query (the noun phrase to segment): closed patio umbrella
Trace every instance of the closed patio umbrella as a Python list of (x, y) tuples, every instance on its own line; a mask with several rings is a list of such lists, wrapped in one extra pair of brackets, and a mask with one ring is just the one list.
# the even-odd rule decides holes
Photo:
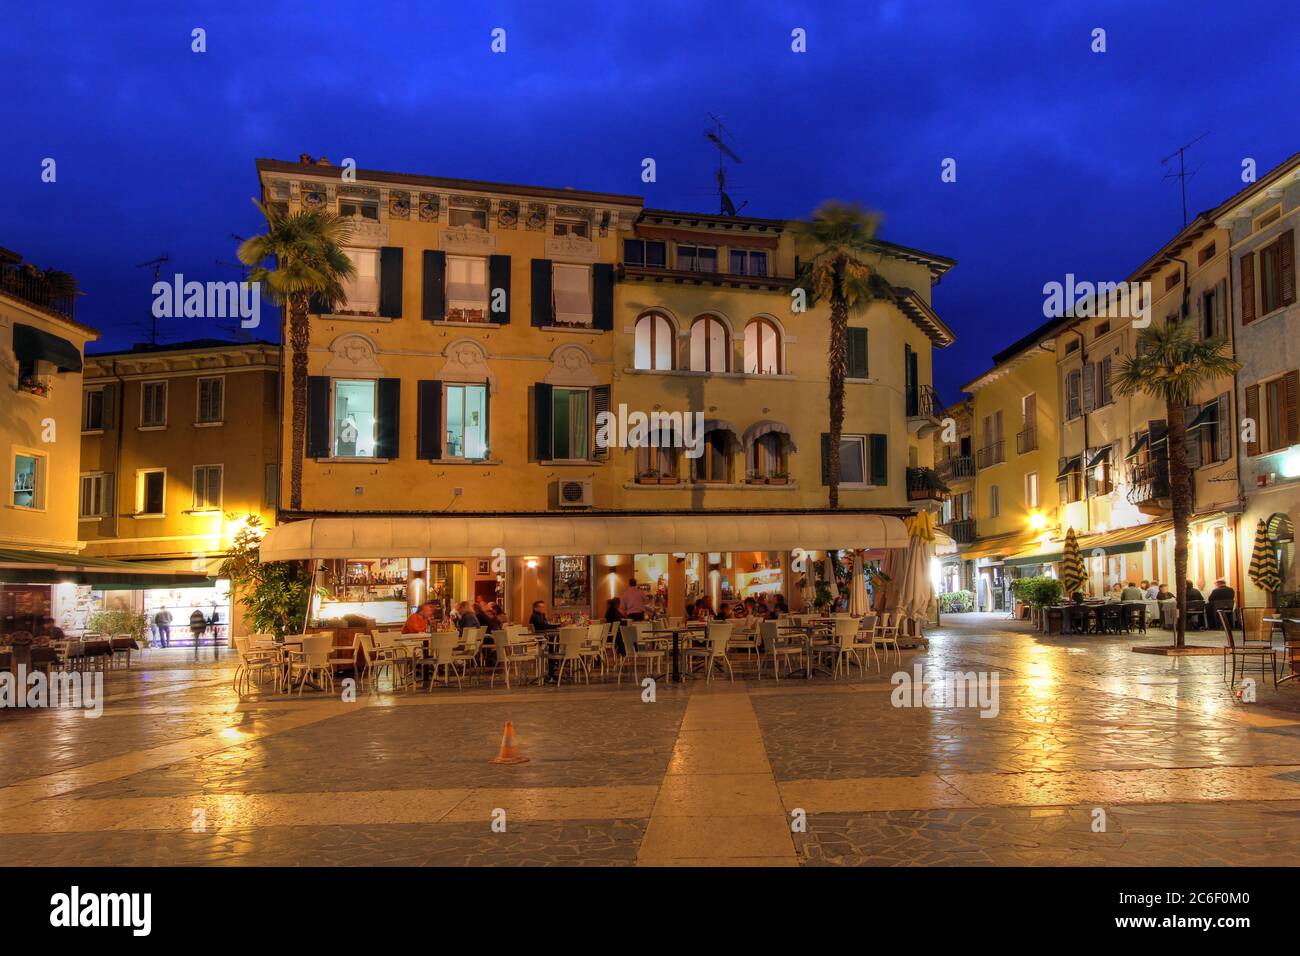
[(861, 616), (869, 610), (862, 555), (861, 551), (855, 550), (854, 552), (848, 611), (855, 616)]
[(902, 618), (920, 621), (928, 619), (930, 605), (934, 595), (930, 567), (933, 551), (934, 534), (933, 515), (927, 511), (923, 511), (905, 520), (910, 537), (900, 563), (901, 580), (897, 584), (897, 607)]
[(1259, 588), (1270, 593), (1276, 591), (1281, 585), (1280, 571), (1272, 541), (1268, 533), (1265, 520), (1260, 518), (1257, 525), (1256, 535), (1248, 572), (1251, 581)]
[(822, 567), (822, 580), (826, 582), (829, 588), (830, 598), (833, 603), (839, 598), (839, 591), (836, 579), (835, 568), (835, 563), (838, 559), (835, 550), (828, 549), (826, 552), (826, 557)]
[(1072, 595), (1081, 588), (1087, 580), (1087, 571), (1079, 548), (1075, 531), (1071, 526), (1067, 532), (1063, 550), (1061, 578), (1067, 598)]

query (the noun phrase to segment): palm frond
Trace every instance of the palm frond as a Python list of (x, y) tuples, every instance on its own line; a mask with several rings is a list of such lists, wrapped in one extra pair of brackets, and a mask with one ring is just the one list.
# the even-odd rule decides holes
[(1189, 403), (1198, 386), (1204, 382), (1231, 375), (1242, 366), (1224, 350), (1227, 341), (1221, 337), (1196, 341), (1186, 323), (1170, 322), (1141, 329), (1138, 339), (1138, 354), (1125, 358), (1112, 375), (1112, 387), (1121, 395), (1147, 394), (1164, 401), (1185, 405)]

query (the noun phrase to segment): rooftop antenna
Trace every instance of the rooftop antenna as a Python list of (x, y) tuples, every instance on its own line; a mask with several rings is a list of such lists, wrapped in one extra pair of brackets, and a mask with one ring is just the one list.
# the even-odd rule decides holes
[(713, 123), (713, 128), (705, 131), (705, 138), (714, 145), (718, 152), (718, 165), (716, 175), (721, 215), (734, 216), (747, 205), (747, 201), (742, 202), (738, 208), (725, 191), (726, 180), (724, 158), (728, 158), (739, 165), (744, 161), (724, 142), (725, 127), (721, 119), (714, 114), (708, 113)]
[[(146, 268), (152, 266), (154, 271), (154, 283), (160, 282), (160, 267), (171, 260), (169, 253), (165, 252), (157, 258), (137, 264), (135, 268)], [(151, 308), (150, 313), (151, 318), (148, 326), (150, 346), (156, 346), (158, 337), (158, 319)], [(134, 326), (143, 330), (146, 326), (142, 323), (135, 323)]]
[(1190, 172), (1185, 170), (1185, 152), (1193, 145), (1209, 135), (1208, 131), (1180, 147), (1173, 153), (1161, 160), (1161, 165), (1168, 166), (1176, 156), (1179, 163), (1178, 172), (1169, 171), (1161, 180), (1165, 181), (1177, 178), (1180, 182), (1183, 222), (1184, 229), (1188, 223), (1188, 217), (1186, 193), (1186, 180), (1199, 172), (1200, 167)]

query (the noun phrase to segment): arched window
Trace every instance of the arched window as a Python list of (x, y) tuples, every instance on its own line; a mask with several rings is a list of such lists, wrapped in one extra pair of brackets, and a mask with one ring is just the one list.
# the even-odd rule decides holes
[(671, 370), (674, 366), (675, 332), (672, 322), (664, 315), (657, 313), (648, 313), (638, 318), (635, 328), (634, 368), (640, 370)]
[(695, 482), (718, 483), (728, 483), (731, 479), (731, 450), (732, 438), (731, 433), (721, 429), (715, 429), (705, 433), (703, 440), (703, 452), (699, 457), (692, 460), (692, 477)]
[(719, 317), (705, 314), (694, 321), (691, 331), (690, 368), (694, 371), (723, 372), (729, 371), (729, 342), (726, 326)]
[(754, 440), (750, 454), (750, 466), (752, 478), (768, 478), (783, 477), (788, 473), (788, 469), (784, 436), (776, 432), (769, 432)]
[(770, 319), (760, 317), (752, 320), (745, 329), (745, 362), (744, 371), (749, 374), (781, 374), (781, 341), (779, 329)]

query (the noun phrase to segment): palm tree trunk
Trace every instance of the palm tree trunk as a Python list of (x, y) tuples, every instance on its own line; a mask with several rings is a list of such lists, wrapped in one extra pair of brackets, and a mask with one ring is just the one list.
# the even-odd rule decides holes
[(291, 351), (291, 451), (290, 510), (301, 511), (302, 499), (302, 465), (305, 454), (305, 440), (307, 393), (309, 336), (308, 302), (305, 296), (296, 295), (291, 298), (289, 305), (289, 339)]
[(844, 418), (845, 379), (847, 356), (847, 330), (848, 306), (842, 295), (836, 293), (831, 300), (831, 318), (829, 360), (829, 432), (827, 457), (829, 496), (829, 509), (834, 510), (839, 508), (840, 449)]
[(1169, 479), (1175, 540), (1174, 559), (1175, 590), (1177, 605), (1175, 647), (1185, 647), (1187, 600), (1186, 582), (1187, 578), (1189, 523), (1191, 508), (1190, 478), (1186, 456), (1186, 425), (1183, 406), (1175, 400), (1165, 403), (1168, 428), (1167, 440), (1169, 463)]

